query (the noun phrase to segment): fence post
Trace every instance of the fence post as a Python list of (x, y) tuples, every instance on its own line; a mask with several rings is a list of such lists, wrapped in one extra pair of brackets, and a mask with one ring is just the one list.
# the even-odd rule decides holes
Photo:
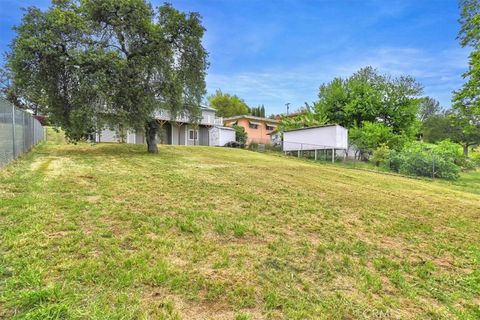
[(32, 136), (31, 134), (32, 139), (31, 143), (33, 147), (36, 143), (36, 139), (35, 128), (35, 121), (31, 121), (31, 126)]
[(23, 111), (21, 112), (22, 116), (22, 139), (23, 141), (22, 140), (23, 147), (22, 152), (23, 154), (26, 150), (26, 143), (25, 130), (26, 132), (25, 127), (25, 120), (24, 113)]
[(13, 149), (13, 159), (17, 158), (16, 157), (16, 147), (15, 142), (16, 138), (15, 129), (16, 124), (15, 113), (15, 108), (12, 104), (12, 136), (13, 146), (12, 151)]
[(30, 121), (32, 125), (31, 129), (32, 133), (32, 137), (31, 146), (32, 148), (35, 144), (36, 146), (35, 135), (35, 120), (32, 114), (32, 119), (31, 117)]

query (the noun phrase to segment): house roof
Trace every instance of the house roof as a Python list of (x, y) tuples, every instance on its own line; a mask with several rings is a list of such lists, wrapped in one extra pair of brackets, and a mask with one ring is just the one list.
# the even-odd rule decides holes
[(199, 107), (203, 110), (214, 111), (216, 112), (217, 110), (208, 106), (202, 105)]
[(334, 124), (328, 124), (324, 125), (316, 126), (300, 128), (295, 129), (285, 130), (282, 132), (289, 132), (302, 130), (318, 128), (327, 127), (337, 126), (341, 127), (340, 125)]
[(273, 123), (277, 123), (281, 122), (278, 120), (267, 118), (259, 117), (248, 115), (241, 115), (237, 116), (225, 118), (224, 117), (224, 121), (228, 121), (242, 119), (254, 120), (268, 122)]
[(235, 129), (231, 127), (223, 126), (218, 126), (217, 128), (224, 130), (235, 131)]

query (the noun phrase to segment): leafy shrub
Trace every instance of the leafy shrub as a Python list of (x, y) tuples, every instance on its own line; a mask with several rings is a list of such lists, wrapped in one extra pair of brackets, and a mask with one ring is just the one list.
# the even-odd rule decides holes
[(459, 146), (449, 141), (443, 141), (436, 145), (414, 141), (406, 144), (402, 150), (398, 152), (378, 148), (376, 151), (376, 158), (379, 163), (387, 166), (390, 170), (404, 174), (409, 175), (432, 177), (441, 178), (451, 180), (457, 179), (461, 168), (460, 165), (462, 158), (461, 150)]
[(248, 136), (246, 132), (245, 133), (245, 128), (241, 126), (234, 125), (231, 127), (235, 130), (235, 134), (236, 142), (237, 142), (244, 145), (246, 143)]
[(380, 166), (383, 167), (388, 163), (389, 159), (389, 155), (391, 151), (389, 147), (385, 144), (382, 144), (374, 151), (371, 158), (370, 159), (376, 166)]
[[(412, 136), (404, 133), (400, 134), (394, 133), (392, 128), (382, 123), (375, 122), (363, 121), (362, 123), (363, 127), (354, 127), (349, 130), (349, 137), (350, 143), (356, 147), (359, 150), (361, 158), (368, 160), (372, 157), (374, 152), (384, 146), (385, 146), (392, 150), (401, 150), (402, 148), (407, 142), (412, 140)], [(387, 151), (384, 147), (381, 151)]]
[(474, 152), (472, 153), (470, 158), (473, 163), (476, 167), (480, 167), (480, 149), (478, 149), (478, 152)]
[(248, 149), (251, 150), (258, 150), (258, 148), (259, 144), (257, 142), (253, 142), (253, 141), (248, 145)]

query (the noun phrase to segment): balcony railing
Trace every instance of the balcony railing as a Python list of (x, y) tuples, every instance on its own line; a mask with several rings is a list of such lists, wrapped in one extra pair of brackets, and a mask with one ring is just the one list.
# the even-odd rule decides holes
[(204, 115), (201, 120), (200, 124), (209, 125), (218, 125), (222, 126), (223, 124), (223, 118), (221, 118), (209, 115)]
[[(223, 125), (223, 118), (221, 118), (209, 115), (203, 115), (201, 120), (199, 124), (204, 125)], [(172, 121), (173, 121), (170, 112), (166, 110), (159, 110), (155, 112), (155, 118), (159, 120)], [(191, 123), (191, 120), (187, 115), (183, 114), (178, 114), (175, 120), (176, 122), (187, 123)]]

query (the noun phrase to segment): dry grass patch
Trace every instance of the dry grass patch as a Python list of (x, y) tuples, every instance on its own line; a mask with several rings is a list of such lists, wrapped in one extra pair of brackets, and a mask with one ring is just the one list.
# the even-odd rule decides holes
[(104, 144), (98, 145), (65, 145), (59, 139), (44, 144), (4, 170), (0, 178), (0, 318), (193, 319), (418, 319), (474, 319), (479, 318), (480, 256), (478, 225), (480, 218), (480, 196), (470, 187), (476, 183), (468, 179), (456, 184), (409, 179), (241, 150), (219, 148), (162, 146), (158, 155), (145, 154), (144, 146)]

